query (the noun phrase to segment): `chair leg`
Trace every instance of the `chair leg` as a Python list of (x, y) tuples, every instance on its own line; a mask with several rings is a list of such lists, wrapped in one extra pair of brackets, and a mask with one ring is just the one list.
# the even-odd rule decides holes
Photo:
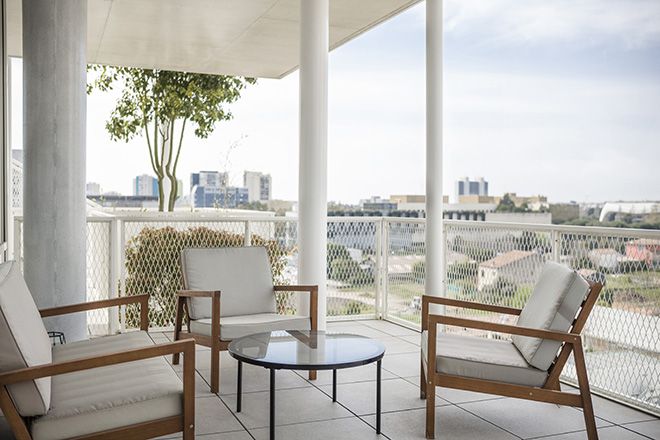
[(598, 437), (593, 408), (584, 358), (581, 343), (578, 342), (575, 346), (573, 350), (580, 394), (582, 398), (583, 410), (587, 434), (589, 440), (598, 440)]
[(435, 385), (428, 380), (425, 385), (426, 389), (426, 439), (434, 439), (435, 415)]
[(211, 347), (211, 393), (218, 393), (219, 391), (220, 357), (220, 352), (219, 347)]
[[(180, 333), (182, 328), (183, 308), (183, 302), (179, 296), (177, 300), (174, 333), (174, 341), (178, 341), (180, 338)], [(178, 365), (180, 361), (180, 353), (174, 353), (172, 356), (172, 365)]]
[(424, 361), (423, 357), (420, 361), (420, 399), (425, 399), (426, 397), (426, 392), (427, 390), (425, 373), (424, 366)]
[(317, 371), (315, 370), (310, 370), (308, 374), (308, 379), (311, 380), (316, 380), (317, 378)]

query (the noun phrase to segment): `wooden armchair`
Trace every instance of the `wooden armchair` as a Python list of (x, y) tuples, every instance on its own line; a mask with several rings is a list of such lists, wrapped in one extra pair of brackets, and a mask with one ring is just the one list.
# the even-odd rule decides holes
[[(562, 265), (547, 261), (530, 298), (523, 309), (518, 309), (436, 297), (424, 296), (422, 302), (422, 338), (420, 398), (426, 399), (426, 438), (434, 438), (435, 414), (435, 387), (439, 386), (583, 408), (588, 440), (598, 440), (580, 334), (603, 285), (582, 279), (577, 273)], [(517, 325), (507, 325), (428, 313), (431, 304), (460, 307), (519, 316)], [(512, 334), (512, 341), (481, 338), (438, 332), (438, 324)], [(567, 393), (560, 390), (559, 377), (571, 351), (574, 355), (580, 394)]]
[[(211, 348), (211, 392), (215, 393), (219, 391), (220, 352), (227, 349), (231, 340), (251, 334), (281, 330), (317, 330), (318, 300), (318, 286), (277, 286), (273, 284), (269, 258), (265, 247), (228, 247), (224, 248), (194, 248), (182, 250), (181, 263), (184, 290), (177, 292), (175, 340), (191, 338), (197, 343)], [(310, 292), (309, 316), (276, 314), (275, 293), (279, 291)], [(187, 318), (187, 331), (182, 331), (184, 310)], [(310, 380), (316, 379), (316, 371), (309, 371)], [(173, 354), (173, 364), (179, 363), (178, 354)]]
[[(79, 439), (94, 440), (127, 438), (146, 439), (183, 431), (184, 440), (194, 440), (194, 394), (195, 346), (191, 340), (155, 345), (147, 333), (148, 323), (147, 294), (52, 308), (38, 311), (16, 262), (0, 263), (0, 347), (0, 406), (17, 440), (48, 440)], [(52, 347), (41, 317), (73, 313), (137, 302), (141, 304), (141, 331), (70, 343)], [(183, 387), (181, 381), (163, 356), (184, 352)]]

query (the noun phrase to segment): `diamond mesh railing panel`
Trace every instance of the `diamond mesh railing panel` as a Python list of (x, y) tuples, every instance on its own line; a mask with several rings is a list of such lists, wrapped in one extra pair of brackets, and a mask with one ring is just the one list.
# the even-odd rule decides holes
[(417, 325), (421, 325), (421, 298), (424, 293), (425, 265), (425, 225), (423, 220), (408, 221), (388, 220), (385, 223), (385, 234), (384, 263), (385, 271), (383, 283), (386, 290), (386, 304), (385, 313), (388, 319), (396, 319), (406, 321)]
[[(590, 385), (603, 393), (652, 411), (660, 412), (660, 313), (660, 232), (656, 238), (632, 232), (626, 235), (595, 234), (571, 232), (562, 232), (559, 236), (560, 260), (579, 271), (585, 277), (599, 276), (605, 281), (605, 285), (583, 331)], [(566, 369), (564, 377), (576, 383), (577, 379), (574, 369)]]
[(22, 210), (23, 206), (23, 168), (22, 163), (12, 158), (11, 175), (11, 208), (14, 210)]
[(374, 318), (376, 314), (376, 294), (379, 260), (376, 254), (379, 240), (380, 228), (380, 220), (358, 219), (352, 219), (348, 220), (339, 219), (328, 221), (327, 228), (327, 312), (328, 320), (346, 318), (350, 319), (363, 318)]
[[(544, 260), (552, 259), (578, 270), (581, 276), (605, 280), (605, 285), (583, 331), (585, 354), (590, 384), (593, 390), (653, 412), (660, 413), (660, 391), (656, 388), (660, 380), (660, 253), (660, 232), (598, 228), (542, 226), (493, 226), (479, 222), (473, 223), (446, 221), (446, 297), (455, 298), (522, 308), (530, 295)], [(515, 324), (516, 318), (493, 314), (462, 311), (461, 316), (510, 324)], [(577, 383), (572, 356), (563, 373), (562, 379)], [(469, 331), (482, 336), (500, 337), (491, 333)], [(458, 315), (457, 311), (447, 306), (446, 314)], [(463, 332), (463, 329), (448, 327), (448, 331)]]
[[(173, 327), (176, 315), (176, 291), (182, 288), (182, 282), (179, 258), (181, 250), (190, 247), (210, 247), (241, 246), (245, 244), (246, 222), (238, 221), (211, 221), (187, 219), (183, 220), (174, 218), (165, 220), (157, 219), (125, 219), (122, 240), (124, 248), (124, 264), (121, 283), (123, 296), (147, 293), (151, 295), (149, 302), (149, 318), (151, 328)], [(139, 328), (139, 312), (136, 306), (127, 306), (125, 313), (125, 328)]]
[[(87, 275), (86, 280), (87, 301), (93, 301), (112, 298), (110, 277), (111, 263), (111, 221), (92, 221), (88, 220), (86, 231), (86, 271)], [(105, 335), (111, 332), (111, 315), (115, 316), (110, 309), (100, 309), (87, 312), (87, 323), (88, 333), (93, 336)]]

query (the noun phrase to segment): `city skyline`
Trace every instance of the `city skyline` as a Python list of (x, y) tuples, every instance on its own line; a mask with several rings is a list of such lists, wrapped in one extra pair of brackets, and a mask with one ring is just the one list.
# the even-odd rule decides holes
[[(660, 174), (656, 170), (660, 155), (660, 4), (650, 1), (586, 0), (578, 7), (565, 0), (531, 4), (505, 0), (464, 2), (446, 0), (444, 28), (444, 155), (443, 194), (453, 194), (455, 180), (484, 176), (490, 183), (489, 193), (544, 194), (553, 202), (601, 202), (619, 200), (659, 200)], [(398, 194), (425, 194), (424, 74), (424, 6), (423, 2), (329, 54), (328, 200), (354, 204), (364, 197)], [(273, 199), (297, 200), (298, 189), (298, 72), (280, 80), (263, 80), (245, 90), (241, 99), (231, 106), (235, 120), (219, 123), (215, 133), (206, 141), (187, 136), (178, 173), (179, 179), (204, 168), (230, 172), (234, 181), (229, 185), (239, 185), (241, 170), (256, 169), (273, 176)], [(132, 177), (151, 172), (143, 138), (126, 143), (112, 143), (103, 126), (114, 104), (114, 95), (96, 92), (88, 97), (87, 181), (97, 182), (107, 191), (129, 192)], [(21, 70), (14, 66), (12, 148), (22, 148), (19, 93), (15, 84)]]

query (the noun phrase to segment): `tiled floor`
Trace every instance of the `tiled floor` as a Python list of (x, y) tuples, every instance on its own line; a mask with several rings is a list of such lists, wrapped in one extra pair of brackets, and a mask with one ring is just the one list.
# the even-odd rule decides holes
[[(278, 371), (276, 377), (276, 437), (283, 440), (335, 439), (424, 439), (425, 403), (419, 399), (419, 333), (384, 321), (357, 321), (328, 324), (328, 330), (347, 332), (373, 337), (384, 343), (387, 349), (383, 364), (382, 436), (375, 434), (375, 364), (338, 371), (338, 403), (331, 402), (332, 377), (330, 372), (320, 372), (316, 381), (311, 382), (306, 379), (306, 372)], [(436, 439), (532, 439), (563, 440), (586, 439), (581, 411), (573, 408), (447, 389), (437, 389)], [(208, 392), (210, 353), (205, 347), (198, 347), (197, 358), (196, 434), (198, 439), (241, 440), (268, 438), (269, 375), (266, 369), (244, 365), (244, 389), (243, 412), (236, 414), (236, 361), (223, 352), (221, 356), (221, 392), (217, 395)], [(593, 396), (599, 436), (603, 440), (660, 439), (660, 419), (599, 397)], [(0, 417), (0, 439), (14, 439), (5, 420)], [(171, 334), (157, 333), (152, 335), (157, 342), (170, 340)], [(167, 436), (173, 440), (181, 436)], [(178, 372), (182, 366), (173, 366)]]

